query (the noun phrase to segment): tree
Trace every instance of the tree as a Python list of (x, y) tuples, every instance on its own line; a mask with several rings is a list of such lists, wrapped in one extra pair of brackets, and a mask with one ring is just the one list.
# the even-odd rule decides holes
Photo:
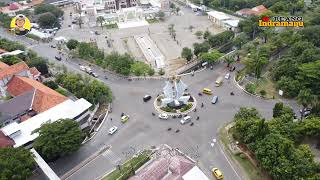
[(312, 42), (315, 46), (320, 47), (320, 25), (316, 25), (318, 26), (309, 26), (305, 28), (303, 28), (300, 32), (301, 35), (303, 39), (307, 40), (308, 42)]
[(242, 45), (248, 42), (249, 41), (249, 37), (244, 33), (240, 33), (240, 34), (236, 36), (233, 40), (234, 45), (240, 49), (241, 49)]
[(17, 180), (28, 179), (32, 174), (32, 172), (35, 168), (36, 164), (30, 151), (24, 148), (15, 148), (10, 147), (6, 148), (0, 148), (0, 175), (1, 179), (6, 180), (12, 180), (16, 179)]
[(180, 8), (178, 7), (176, 7), (176, 12), (177, 14), (180, 10)]
[(201, 38), (203, 34), (202, 31), (196, 31), (195, 34), (199, 40)]
[(78, 41), (74, 39), (70, 39), (66, 44), (67, 48), (70, 50), (76, 49), (79, 43)]
[(259, 18), (258, 16), (253, 16), (248, 19), (243, 20), (239, 22), (239, 27), (241, 31), (247, 34), (253, 39), (255, 38), (257, 33), (261, 32), (260, 31), (258, 24)]
[(168, 28), (170, 36), (171, 35), (172, 35), (174, 31), (174, 24), (169, 24)]
[(309, 89), (304, 89), (300, 90), (300, 91), (297, 97), (297, 102), (303, 106), (304, 107), (308, 107), (308, 105), (310, 105), (312, 103), (313, 99), (312, 91)]
[(299, 91), (302, 87), (300, 82), (296, 80), (291, 77), (282, 76), (280, 80), (277, 83), (277, 88), (281, 90), (283, 90), (285, 96), (290, 98), (295, 97), (298, 95)]
[(49, 12), (53, 14), (56, 18), (63, 16), (63, 11), (59, 8), (53, 5), (49, 4), (44, 4), (44, 3), (39, 5), (34, 8), (34, 12), (36, 15), (45, 13)]
[(157, 15), (159, 18), (159, 19), (163, 21), (165, 16), (165, 13), (163, 11), (159, 11), (157, 14)]
[(97, 22), (97, 24), (98, 22), (103, 30), (103, 23), (105, 22), (105, 18), (102, 16), (98, 16), (96, 20)]
[(218, 60), (222, 55), (219, 51), (215, 50), (212, 51), (207, 53), (200, 54), (202, 55), (200, 57), (201, 61), (205, 61), (209, 63), (213, 63), (217, 61), (218, 61)]
[(204, 43), (195, 43), (193, 44), (194, 50), (194, 54), (198, 57), (199, 54), (202, 53), (208, 52), (209, 48), (210, 50), (210, 45), (206, 42), (202, 42)]
[(227, 67), (230, 67), (231, 64), (234, 63), (235, 60), (233, 55), (229, 55), (224, 57), (224, 61), (227, 63)]
[(320, 60), (316, 60), (318, 61), (303, 64), (298, 67), (299, 69), (297, 79), (298, 80), (306, 87), (311, 89), (314, 94), (319, 94), (320, 80), (320, 70), (319, 72), (320, 66)]
[(1, 25), (5, 28), (10, 28), (11, 17), (8, 15), (1, 12), (0, 13), (0, 25)]
[(211, 47), (216, 47), (221, 46), (230, 42), (231, 42), (231, 40), (234, 36), (234, 32), (230, 31), (225, 31), (223, 32), (213, 36), (212, 35), (208, 37), (208, 41)]
[(152, 76), (156, 73), (155, 72), (153, 68), (150, 68), (148, 72), (149, 77), (150, 76)]
[(261, 56), (260, 51), (253, 53), (248, 59), (246, 63), (247, 67), (250, 72), (253, 72), (256, 78), (260, 78), (261, 74), (263, 68), (268, 62), (267, 58), (265, 56)]
[(131, 71), (134, 75), (138, 76), (145, 75), (151, 70), (148, 69), (150, 69), (149, 65), (145, 64), (146, 63), (139, 61), (137, 61), (133, 63), (131, 67)]
[(84, 24), (81, 14), (79, 14), (79, 16), (74, 20), (76, 20), (76, 24), (78, 24), (80, 29), (82, 28), (82, 24)]
[(54, 90), (59, 88), (58, 84), (55, 82), (51, 80), (49, 81), (45, 81), (43, 84), (52, 89), (54, 89)]
[(109, 87), (108, 87), (102, 82), (95, 80), (90, 80), (88, 81), (84, 81), (88, 83), (84, 83), (83, 88), (80, 92), (78, 89), (78, 96), (83, 97), (87, 100), (93, 104), (99, 104), (97, 103), (104, 104), (108, 103), (112, 101), (112, 93)]
[(192, 50), (190, 48), (186, 47), (185, 46), (182, 50), (181, 55), (181, 57), (185, 58), (188, 62), (189, 61), (192, 59), (193, 53), (192, 55)]
[(171, 9), (175, 9), (175, 7), (176, 7), (174, 3), (170, 2), (170, 7)]
[(36, 69), (40, 72), (41, 72), (42, 75), (44, 75), (48, 74), (49, 71), (48, 70), (47, 59), (45, 59), (41, 57), (38, 56), (34, 58), (31, 58), (28, 60), (26, 62), (29, 67), (36, 67)]
[(273, 117), (275, 118), (279, 117), (283, 115), (288, 115), (293, 116), (294, 114), (293, 110), (288, 106), (286, 106), (281, 102), (277, 102), (279, 103), (276, 103), (273, 109)]
[(268, 38), (273, 34), (274, 29), (269, 27), (268, 28), (264, 28), (262, 32), (262, 35), (264, 39), (264, 43), (267, 43)]
[(50, 28), (58, 26), (58, 20), (52, 13), (48, 12), (46, 13), (44, 13), (40, 15), (38, 19), (38, 24), (39, 22), (40, 27), (45, 28)]
[(161, 77), (162, 76), (165, 74), (165, 71), (161, 68), (158, 73)]
[(240, 110), (235, 114), (234, 119), (236, 121), (240, 119), (258, 118), (262, 117), (261, 116), (257, 110), (256, 108), (250, 108), (240, 107)]
[(50, 160), (72, 153), (79, 149), (83, 140), (83, 135), (78, 123), (73, 120), (69, 119), (60, 119), (60, 120), (50, 123), (43, 124), (37, 131), (39, 133), (39, 137), (34, 141), (34, 147), (45, 159)]
[(211, 36), (211, 34), (207, 29), (203, 34), (203, 39), (208, 39), (209, 36)]

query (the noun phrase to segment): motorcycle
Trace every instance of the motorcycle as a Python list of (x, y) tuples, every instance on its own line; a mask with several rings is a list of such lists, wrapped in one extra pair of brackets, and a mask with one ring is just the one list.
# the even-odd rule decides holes
[(198, 93), (199, 96), (202, 96), (202, 93)]
[(155, 116), (155, 113), (152, 112), (152, 115)]
[(233, 96), (235, 94), (232, 92), (229, 94)]

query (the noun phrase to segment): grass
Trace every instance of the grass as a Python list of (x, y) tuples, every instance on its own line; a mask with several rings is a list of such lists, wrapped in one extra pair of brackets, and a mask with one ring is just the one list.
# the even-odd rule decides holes
[(263, 77), (258, 80), (255, 84), (256, 84), (256, 94), (259, 94), (260, 96), (260, 91), (265, 89), (266, 93), (265, 97), (269, 99), (272, 99), (274, 97), (278, 97), (278, 95), (275, 84), (274, 83), (268, 76), (264, 77)]
[(235, 154), (229, 149), (229, 145), (231, 142), (229, 138), (230, 136), (232, 139), (232, 134), (228, 134), (228, 133), (224, 126), (219, 132), (220, 138), (222, 142), (225, 147), (228, 156), (235, 161), (241, 166), (243, 172), (245, 172), (247, 176), (250, 180), (267, 180), (267, 178), (262, 175), (259, 169), (258, 169), (246, 158), (244, 158), (240, 157), (240, 154)]
[(160, 21), (156, 18), (151, 18), (153, 19), (146, 19), (147, 22), (151, 24), (154, 23), (158, 23)]
[[(134, 172), (147, 162), (150, 158), (151, 151), (149, 150), (144, 150), (142, 153), (137, 156), (132, 158), (127, 161), (122, 165), (121, 166), (121, 171), (118, 169), (116, 169), (110, 173), (106, 176), (101, 179), (104, 180), (122, 180), (127, 179), (134, 174), (130, 173), (132, 172), (132, 168), (133, 167)], [(132, 165), (132, 167), (130, 166)], [(127, 177), (124, 177), (125, 176)]]
[(108, 24), (104, 26), (108, 29), (117, 29), (118, 27), (118, 25), (116, 24)]

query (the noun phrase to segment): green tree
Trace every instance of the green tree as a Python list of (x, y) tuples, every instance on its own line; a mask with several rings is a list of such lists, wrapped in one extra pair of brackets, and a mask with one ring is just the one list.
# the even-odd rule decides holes
[(44, 75), (48, 74), (49, 70), (48, 69), (47, 60), (41, 57), (37, 56), (38, 57), (31, 58), (28, 60), (26, 62), (29, 67), (36, 67), (36, 69), (40, 72), (41, 72), (42, 75)]
[(67, 48), (70, 50), (76, 49), (79, 43), (78, 41), (74, 39), (70, 39), (66, 44)]
[(210, 50), (210, 45), (206, 42), (202, 42), (204, 43), (194, 43), (193, 45), (194, 49), (194, 53), (198, 58), (198, 56), (200, 53), (204, 53), (208, 52), (209, 48)]
[(306, 87), (311, 89), (314, 94), (319, 94), (320, 80), (320, 70), (319, 72), (320, 66), (320, 60), (317, 60), (317, 61), (300, 65), (299, 68), (297, 79)]
[(6, 14), (5, 14), (1, 12), (0, 13), (0, 25), (4, 27), (5, 28), (10, 28), (11, 17)]
[(79, 149), (83, 140), (83, 135), (78, 123), (73, 120), (69, 119), (62, 119), (55, 122), (43, 124), (37, 131), (39, 133), (39, 137), (34, 141), (34, 147), (45, 159), (52, 160), (59, 157), (64, 156), (73, 152)]
[(63, 11), (59, 8), (55, 6), (50, 4), (45, 4), (43, 3), (39, 5), (34, 8), (34, 12), (36, 15), (45, 13), (49, 12), (53, 14), (56, 18), (63, 16)]
[(98, 16), (96, 20), (97, 22), (97, 24), (98, 22), (103, 30), (103, 23), (105, 22), (105, 18), (102, 16)]
[(247, 34), (248, 34), (253, 40), (256, 36), (260, 31), (259, 27), (257, 22), (259, 21), (259, 17), (257, 16), (253, 16), (248, 19), (243, 20), (239, 22), (239, 27), (241, 31)]
[(289, 107), (284, 105), (282, 102), (277, 102), (279, 103), (276, 103), (273, 109), (273, 117), (276, 118), (286, 114), (291, 116), (295, 115), (294, 114), (293, 110)]
[(213, 51), (206, 53), (202, 53), (200, 57), (201, 61), (205, 61), (209, 63), (213, 63), (219, 60), (219, 58), (224, 54), (222, 54), (218, 51), (217, 50), (213, 50)]
[(159, 18), (159, 19), (163, 21), (165, 17), (165, 13), (163, 11), (159, 11), (157, 14), (157, 15)]
[(181, 55), (181, 57), (185, 58), (188, 62), (189, 61), (192, 59), (193, 53), (192, 55), (192, 50), (190, 48), (186, 47), (185, 46), (182, 50)]
[(283, 90), (285, 96), (290, 98), (295, 97), (298, 95), (299, 91), (302, 87), (300, 82), (296, 80), (295, 81), (292, 77), (288, 77), (284, 76), (277, 82), (277, 88), (281, 90)]
[(262, 32), (261, 31), (262, 36), (264, 39), (264, 43), (267, 43), (267, 41), (269, 38), (270, 37), (273, 35), (274, 31), (274, 29), (269, 27), (265, 28), (264, 28)]
[(231, 67), (229, 66), (233, 64), (235, 60), (233, 55), (229, 55), (224, 57), (224, 61), (227, 63), (227, 67)]
[(207, 29), (203, 34), (203, 39), (208, 39), (209, 36), (211, 36), (211, 34)]
[(153, 68), (150, 68), (148, 72), (149, 77), (150, 76), (152, 76), (156, 73), (155, 72)]
[(22, 61), (23, 60), (16, 56), (5, 56), (0, 59), (2, 63), (3, 62), (6, 63), (8, 65), (12, 65), (18, 63)]
[(52, 89), (54, 89), (54, 90), (59, 88), (58, 84), (55, 82), (51, 80), (49, 81), (47, 81), (43, 82), (43, 84)]
[[(95, 80), (91, 81), (88, 82), (90, 83), (85, 83), (82, 90), (79, 92), (79, 96), (82, 97), (83, 97), (93, 104), (99, 104), (97, 103), (103, 104), (108, 103), (112, 101), (112, 93), (109, 87), (108, 87), (103, 83), (99, 81)], [(89, 81), (84, 81), (87, 82)]]
[(247, 67), (249, 71), (249, 72), (253, 72), (256, 78), (260, 78), (263, 67), (268, 63), (268, 61), (266, 57), (261, 55), (260, 52), (260, 51), (257, 52), (252, 54), (248, 59), (246, 63)]
[(46, 12), (48, 13), (44, 13), (40, 15), (38, 19), (38, 24), (39, 22), (40, 27), (45, 28), (49, 28), (56, 27), (58, 23), (58, 19), (50, 12)]
[(32, 177), (32, 172), (35, 168), (36, 167), (35, 162), (32, 155), (30, 151), (24, 148), (15, 148), (10, 147), (6, 148), (0, 148), (0, 179), (7, 180), (19, 180), (28, 179), (31, 175)]
[(240, 110), (235, 114), (234, 119), (236, 121), (240, 119), (240, 120), (242, 119), (257, 118), (261, 118), (261, 116), (257, 110), (256, 108), (252, 108), (240, 107)]
[(308, 107), (308, 105), (310, 105), (312, 103), (313, 99), (312, 91), (309, 89), (304, 89), (300, 90), (300, 91), (297, 97), (297, 99), (298, 103), (302, 105), (304, 107)]
[(199, 40), (202, 36), (203, 34), (203, 32), (202, 31), (196, 31), (195, 34)]
[(249, 37), (244, 33), (240, 33), (240, 34), (236, 36), (233, 40), (233, 42), (237, 48), (238, 47), (240, 50), (242, 46), (242, 45), (248, 42), (249, 41)]
[(165, 74), (165, 71), (161, 68), (158, 73), (161, 77), (162, 76)]
[(216, 47), (221, 46), (230, 42), (231, 42), (231, 41), (234, 36), (234, 32), (232, 31), (225, 31), (223, 32), (213, 36), (212, 35), (208, 37), (208, 43), (209, 43), (211, 47)]
[(78, 24), (80, 29), (81, 29), (83, 24), (84, 24), (81, 14), (79, 14), (79, 15), (76, 19), (75, 17), (76, 24)]
[(138, 76), (145, 75), (150, 71), (150, 66), (144, 63), (139, 61), (135, 61), (132, 65), (131, 67), (131, 71), (134, 75)]

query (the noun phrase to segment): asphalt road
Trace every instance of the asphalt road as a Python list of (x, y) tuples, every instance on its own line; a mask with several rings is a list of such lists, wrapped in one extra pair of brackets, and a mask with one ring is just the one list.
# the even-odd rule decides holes
[[(93, 67), (94, 71), (100, 76), (100, 80), (107, 84), (112, 90), (114, 95), (113, 110), (108, 119), (103, 125), (101, 129), (93, 139), (84, 145), (75, 153), (71, 155), (60, 159), (50, 165), (56, 173), (60, 176), (64, 175), (68, 171), (106, 145), (111, 146), (111, 148), (72, 175), (68, 179), (80, 180), (95, 179), (101, 176), (115, 167), (115, 165), (127, 158), (125, 153), (133, 148), (137, 151), (151, 146), (165, 143), (175, 148), (178, 148), (197, 161), (199, 166), (208, 176), (212, 178), (210, 171), (211, 167), (217, 167), (223, 171), (226, 180), (245, 179), (243, 173), (225, 156), (220, 144), (210, 145), (213, 138), (218, 138), (218, 129), (232, 120), (235, 113), (243, 106), (256, 107), (263, 116), (268, 119), (272, 117), (272, 109), (276, 101), (274, 100), (265, 100), (247, 95), (236, 87), (232, 80), (225, 80), (224, 84), (220, 87), (214, 87), (214, 82), (218, 76), (225, 74), (224, 65), (220, 64), (215, 66), (213, 70), (205, 70), (193, 76), (186, 76), (181, 79), (189, 86), (188, 91), (197, 98), (198, 104), (204, 102), (204, 108), (197, 107), (197, 112), (190, 113), (194, 126), (179, 124), (179, 119), (175, 119), (161, 120), (151, 114), (154, 111), (153, 104), (154, 97), (161, 92), (164, 85), (164, 81), (158, 80), (152, 80), (128, 81), (104, 72), (99, 68)], [(63, 64), (71, 71), (81, 73), (78, 61), (65, 61), (57, 62), (53, 57), (58, 54), (56, 49), (50, 48), (48, 44), (36, 44), (20, 37), (18, 40), (29, 47), (40, 55), (47, 58), (51, 61), (59, 64)], [(219, 96), (219, 102), (215, 105), (210, 104), (212, 96), (198, 96), (197, 93), (204, 87), (212, 88), (214, 94)], [(130, 115), (130, 120), (125, 124), (120, 123), (120, 114), (123, 112)], [(107, 132), (109, 128), (114, 125), (118, 126), (118, 132), (111, 136)], [(146, 94), (152, 95), (153, 99), (145, 104), (141, 98)], [(12, 40), (17, 40), (16, 38), (1, 31), (1, 35)], [(174, 130), (179, 129), (180, 133), (175, 133), (167, 130), (170, 126)], [(229, 96), (231, 91), (235, 92), (235, 96)], [(104, 74), (108, 76), (108, 81), (103, 78)], [(200, 117), (199, 121), (195, 120), (196, 116)], [(235, 74), (231, 74), (231, 79), (234, 75)]]

